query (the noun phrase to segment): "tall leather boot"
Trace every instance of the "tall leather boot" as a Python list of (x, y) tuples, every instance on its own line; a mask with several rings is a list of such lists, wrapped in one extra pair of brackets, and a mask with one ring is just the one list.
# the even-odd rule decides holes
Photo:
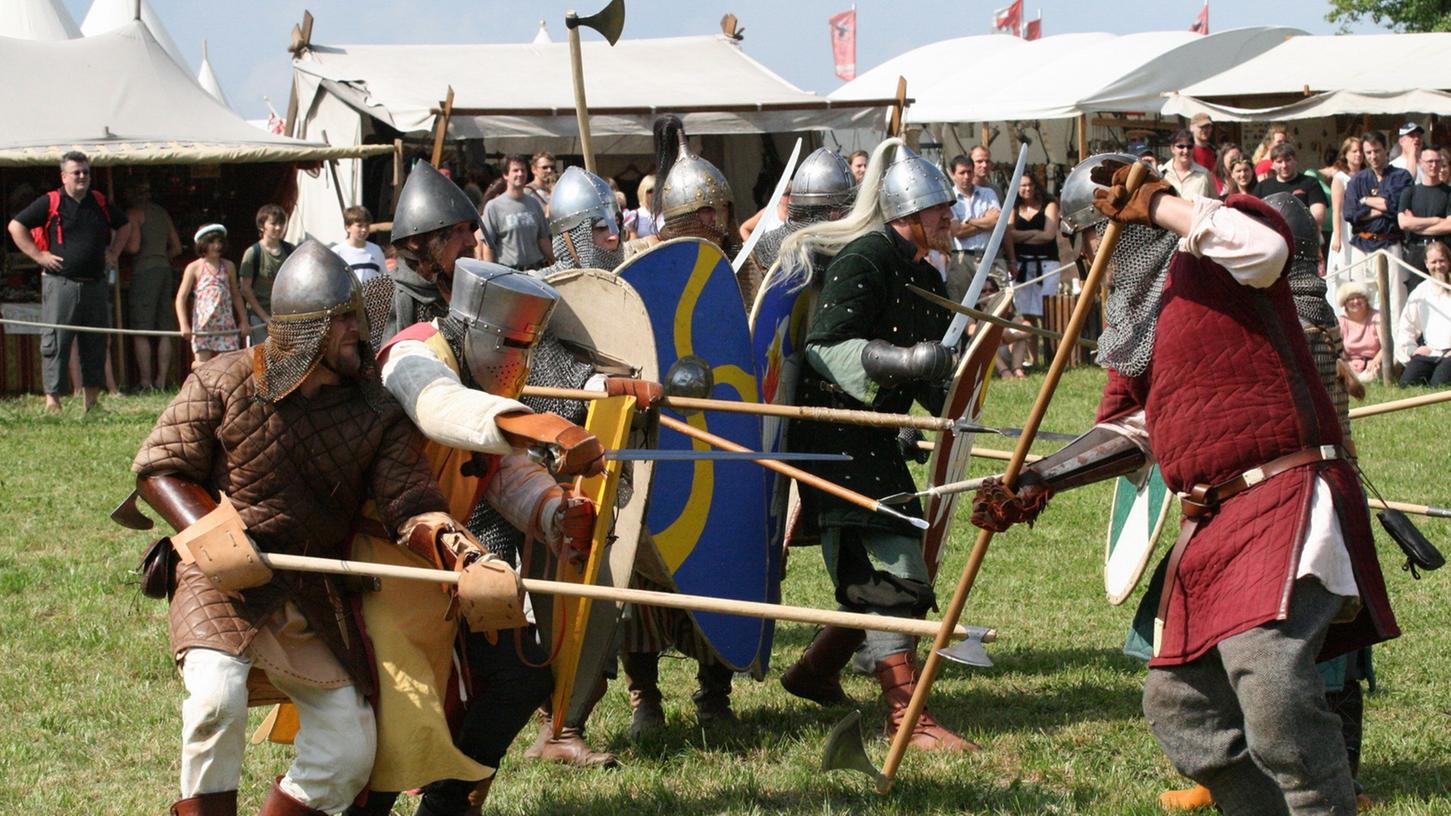
[(170, 816), (237, 816), (237, 790), (232, 790), (198, 795), (175, 801), (170, 808)]
[(626, 676), (632, 710), (632, 717), (629, 733), (630, 740), (636, 742), (663, 729), (665, 724), (665, 717), (661, 703), (662, 699), (658, 684), (658, 672), (659, 654), (651, 652), (627, 652), (622, 655), (622, 663)]
[[(895, 734), (904, 719), (919, 676), (915, 662), (915, 655), (911, 652), (897, 652), (877, 664), (875, 673), (883, 692), (883, 698), (889, 706), (889, 714), (883, 732), (890, 737)], [(939, 724), (924, 707), (912, 732), (909, 746), (920, 750), (977, 751), (981, 749), (980, 745), (964, 739)]]
[(283, 791), (280, 787), (281, 776), (277, 778), (260, 811), (258, 816), (329, 816), (325, 812), (310, 807), (298, 801)]
[(613, 753), (593, 750), (584, 738), (585, 722), (595, 706), (602, 697), (606, 688), (605, 678), (601, 676), (592, 691), (585, 710), (577, 723), (566, 721), (557, 738), (553, 735), (552, 714), (548, 701), (541, 709), (539, 717), (539, 734), (535, 744), (525, 751), (525, 758), (556, 762), (583, 768), (596, 767), (611, 768), (619, 766), (618, 759)]
[(697, 721), (702, 725), (720, 725), (737, 723), (737, 718), (730, 706), (730, 695), (732, 688), (733, 671), (727, 667), (716, 664), (699, 664), (697, 673), (698, 689), (692, 697), (696, 707)]
[(827, 706), (837, 705), (849, 701), (840, 684), (840, 672), (851, 659), (854, 652), (865, 641), (865, 631), (835, 626), (825, 626), (798, 660), (783, 673), (780, 681), (783, 688), (793, 695)]

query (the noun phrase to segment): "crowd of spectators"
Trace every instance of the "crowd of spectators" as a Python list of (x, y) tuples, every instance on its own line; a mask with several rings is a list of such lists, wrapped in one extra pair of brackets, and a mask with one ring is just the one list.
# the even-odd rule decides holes
[[(1251, 156), (1232, 142), (1215, 143), (1212, 119), (1199, 113), (1168, 141), (1172, 156), (1160, 165), (1148, 145), (1131, 144), (1126, 152), (1156, 165), (1162, 177), (1184, 197), (1248, 194), (1263, 197), (1286, 191), (1306, 205), (1322, 230), (1322, 268), (1340, 320), (1349, 362), (1363, 382), (1381, 378), (1383, 365), (1402, 367), (1401, 384), (1451, 384), (1451, 297), (1446, 286), (1451, 259), (1444, 241), (1451, 232), (1451, 172), (1446, 151), (1425, 141), (1425, 130), (1418, 122), (1407, 122), (1397, 130), (1394, 155), (1384, 134), (1372, 130), (1345, 139), (1323, 167), (1304, 167), (1287, 125), (1271, 124)], [(1374, 265), (1367, 259), (1382, 251), (1424, 274), (1417, 274), (1392, 261), (1386, 294), (1380, 293)], [(1381, 321), (1390, 328), (1394, 348), (1382, 349)]]

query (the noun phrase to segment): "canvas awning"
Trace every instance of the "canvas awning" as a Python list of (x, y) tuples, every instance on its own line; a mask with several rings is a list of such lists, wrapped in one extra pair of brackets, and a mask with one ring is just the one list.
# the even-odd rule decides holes
[[(78, 39), (44, 42), (0, 38), (0, 76), (23, 77), (32, 74), (36, 65), (49, 66), (46, 81), (8, 82), (0, 86), (0, 100), (5, 110), (45, 112), (34, 116), (11, 115), (0, 120), (0, 165), (15, 166), (57, 162), (66, 151), (81, 150), (99, 164), (226, 163), (268, 161), (305, 161), (356, 156), (389, 150), (385, 147), (338, 146), (302, 141), (259, 131), (206, 92), (159, 44), (144, 23), (135, 20), (109, 33)], [(67, 104), (56, 104), (56, 88), (67, 88)]]
[[(449, 133), (452, 138), (577, 137), (568, 43), (530, 43), (522, 44), (312, 46), (294, 60), (295, 89), (305, 105), (321, 90), (404, 133), (429, 133), (449, 85), (455, 92)], [(598, 39), (581, 44), (592, 134), (598, 137), (649, 135), (654, 117), (667, 112), (681, 115), (691, 135), (803, 131), (849, 127), (872, 116), (870, 109), (888, 104), (886, 99), (841, 102), (802, 91), (747, 55), (736, 40), (722, 35), (621, 40), (613, 47)]]
[(1245, 108), (1213, 103), (1183, 94), (1171, 94), (1163, 105), (1162, 114), (1189, 117), (1202, 112), (1216, 121), (1231, 122), (1267, 122), (1319, 118), (1340, 115), (1423, 114), (1451, 115), (1451, 92), (1415, 89), (1397, 92), (1365, 93), (1347, 90), (1327, 92), (1288, 104), (1263, 108)]

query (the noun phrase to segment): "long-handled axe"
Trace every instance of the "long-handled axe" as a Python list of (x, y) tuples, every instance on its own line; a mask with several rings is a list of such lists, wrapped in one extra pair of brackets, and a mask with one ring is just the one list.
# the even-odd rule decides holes
[(586, 170), (594, 174), (596, 167), (592, 145), (583, 75), (579, 27), (584, 26), (596, 30), (613, 46), (618, 40), (623, 28), (625, 16), (625, 0), (612, 0), (605, 8), (596, 14), (581, 19), (573, 9), (566, 13), (565, 24), (568, 31), (571, 59), (571, 66), (578, 127)]

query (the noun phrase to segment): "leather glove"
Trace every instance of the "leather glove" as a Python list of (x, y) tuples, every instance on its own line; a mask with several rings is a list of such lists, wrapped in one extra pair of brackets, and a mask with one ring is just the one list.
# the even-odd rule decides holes
[(1014, 524), (1026, 522), (1030, 528), (1053, 494), (1052, 489), (1043, 484), (1035, 474), (1025, 471), (1020, 477), (1020, 483), (1016, 491), (1010, 491), (1000, 479), (992, 478), (981, 484), (973, 499), (971, 521), (975, 526), (997, 533), (1004, 532)]
[(554, 523), (560, 537), (556, 550), (556, 554), (577, 559), (587, 558), (591, 550), (596, 518), (596, 508), (592, 501), (565, 488), (555, 512)]
[(592, 476), (604, 472), (604, 448), (595, 436), (587, 430), (551, 413), (512, 413), (498, 416), (495, 422), (510, 444), (520, 448), (545, 448), (550, 469), (555, 476), (566, 477), (579, 475)]
[(1165, 181), (1155, 178), (1145, 179), (1131, 195), (1125, 186), (1133, 165), (1117, 162), (1105, 161), (1091, 172), (1089, 179), (1107, 188), (1094, 190), (1093, 205), (1096, 210), (1118, 223), (1154, 226), (1150, 216), (1150, 208), (1153, 198), (1160, 193), (1174, 194), (1173, 188)]
[(605, 392), (610, 396), (633, 396), (642, 410), (656, 407), (665, 397), (664, 389), (660, 383), (640, 379), (620, 377), (610, 377), (605, 380)]
[(919, 464), (925, 464), (931, 456), (931, 451), (918, 445), (919, 441), (923, 440), (923, 434), (917, 428), (902, 428), (899, 432), (897, 438), (899, 448), (904, 458), (909, 461), (913, 461)]
[(474, 536), (446, 513), (431, 512), (415, 516), (405, 521), (400, 530), (399, 543), (427, 559), (436, 561), (445, 569), (460, 571), (484, 555), (483, 548)]

